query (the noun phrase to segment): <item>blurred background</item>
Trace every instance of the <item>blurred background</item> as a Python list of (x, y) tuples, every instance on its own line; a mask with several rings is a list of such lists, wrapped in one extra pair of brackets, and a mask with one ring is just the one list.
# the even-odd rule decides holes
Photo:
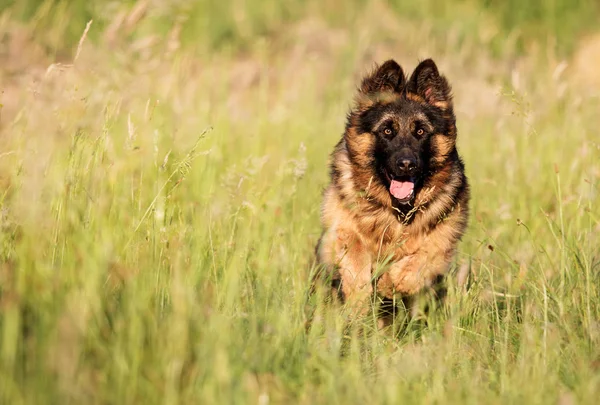
[(237, 51), (247, 50), (260, 38), (273, 40), (282, 36), (302, 20), (317, 18), (326, 24), (344, 31), (359, 29), (354, 25), (371, 7), (379, 7), (380, 19), (391, 19), (431, 29), (435, 25), (435, 32), (443, 34), (456, 29), (463, 36), (483, 37), (480, 41), (490, 43), (498, 52), (505, 48), (506, 38), (511, 37), (518, 51), (523, 52), (532, 41), (547, 43), (561, 53), (571, 52), (580, 37), (597, 29), (599, 6), (595, 0), (583, 0), (575, 2), (559, 0), (548, 1), (534, 0), (524, 3), (514, 0), (503, 1), (485, 0), (463, 0), (448, 2), (436, 0), (426, 0), (418, 3), (406, 1), (378, 1), (352, 0), (344, 2), (334, 0), (320, 1), (218, 1), (214, 0), (196, 1), (108, 1), (104, 2), (21, 0), (4, 0), (1, 9), (17, 21), (31, 24), (38, 34), (45, 30), (49, 32), (36, 38), (58, 57), (67, 55), (79, 39), (86, 23), (93, 18), (96, 27), (89, 37), (96, 41), (105, 36), (114, 41), (117, 27), (126, 28), (119, 36), (121, 42), (166, 36), (176, 25), (181, 32), (177, 36), (187, 48), (208, 51), (225, 48)]

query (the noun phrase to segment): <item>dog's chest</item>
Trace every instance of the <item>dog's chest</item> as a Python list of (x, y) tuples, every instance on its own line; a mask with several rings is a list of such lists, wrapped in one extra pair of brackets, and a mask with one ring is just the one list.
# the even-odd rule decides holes
[(417, 232), (412, 226), (401, 222), (394, 216), (384, 212), (377, 215), (358, 217), (359, 231), (370, 247), (372, 252), (377, 257), (388, 256), (392, 255), (397, 259), (416, 253), (425, 242), (426, 237)]

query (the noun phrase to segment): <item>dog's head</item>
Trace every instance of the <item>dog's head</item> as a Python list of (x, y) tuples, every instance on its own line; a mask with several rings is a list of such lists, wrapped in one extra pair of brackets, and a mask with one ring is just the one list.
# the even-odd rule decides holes
[(385, 204), (411, 206), (427, 178), (445, 166), (445, 162), (455, 151), (456, 133), (450, 86), (444, 76), (440, 75), (434, 62), (429, 59), (420, 63), (408, 80), (400, 66), (393, 59), (386, 62), (364, 78), (356, 99), (356, 105), (349, 115), (345, 137), (350, 159), (355, 169), (355, 183)]

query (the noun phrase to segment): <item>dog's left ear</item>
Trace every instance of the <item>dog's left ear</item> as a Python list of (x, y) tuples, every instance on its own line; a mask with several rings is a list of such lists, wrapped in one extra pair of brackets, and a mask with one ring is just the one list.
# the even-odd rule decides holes
[(426, 59), (417, 66), (411, 76), (407, 87), (408, 91), (412, 92), (420, 96), (429, 104), (445, 110), (452, 108), (452, 101), (451, 88), (444, 76), (440, 75), (437, 67), (435, 63), (432, 59)]

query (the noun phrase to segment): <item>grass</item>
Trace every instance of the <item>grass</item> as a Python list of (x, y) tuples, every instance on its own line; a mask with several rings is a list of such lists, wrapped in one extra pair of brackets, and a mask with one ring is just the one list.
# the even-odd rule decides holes
[[(89, 7), (87, 14), (46, 1), (46, 8), (28, 1), (8, 7), (0, 18), (0, 403), (595, 403), (600, 393), (600, 146), (597, 138), (598, 76), (584, 76), (576, 62), (581, 54), (578, 30), (540, 40), (535, 33), (516, 34), (500, 14), (470, 1), (436, 13), (436, 2), (427, 2), (432, 14), (409, 18), (411, 4), (351, 3), (342, 13), (339, 1), (309, 2), (285, 13), (273, 2), (267, 17), (217, 14), (210, 23), (235, 18), (228, 41), (219, 42), (220, 29), (202, 26), (202, 4), (150, 8), (136, 17), (144, 3)], [(341, 133), (358, 76), (374, 62), (393, 56), (409, 71), (420, 57), (433, 56), (454, 86), (461, 150), (472, 186), (471, 223), (448, 281), (450, 290), (446, 305), (429, 316), (427, 326), (413, 321), (398, 338), (374, 329), (372, 318), (346, 331), (339, 311), (306, 299), (314, 245), (320, 233), (319, 204), (327, 180), (327, 157)], [(539, 15), (537, 26), (551, 33), (553, 8)], [(73, 59), (88, 17), (94, 17), (76, 62)], [(573, 15), (593, 15), (593, 6), (572, 9)], [(24, 3), (37, 18), (18, 19)], [(310, 310), (316, 311), (313, 328), (304, 328)]]

